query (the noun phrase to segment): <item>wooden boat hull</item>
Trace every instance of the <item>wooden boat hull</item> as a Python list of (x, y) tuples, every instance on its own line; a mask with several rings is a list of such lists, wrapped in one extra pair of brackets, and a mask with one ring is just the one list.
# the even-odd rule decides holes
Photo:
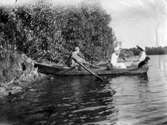
[[(36, 63), (35, 66), (36, 67), (38, 67), (38, 71), (41, 73), (48, 74), (50, 74), (58, 76), (82, 76), (91, 75), (90, 73), (83, 69), (82, 71), (79, 71), (73, 68), (74, 69), (70, 69), (70, 67), (58, 66), (49, 65)], [(99, 75), (108, 75), (112, 76), (129, 75), (134, 75), (147, 74), (148, 69), (148, 65), (146, 65), (142, 68), (137, 69), (139, 68), (124, 69), (113, 69), (109, 70), (103, 69), (90, 69), (94, 72)]]

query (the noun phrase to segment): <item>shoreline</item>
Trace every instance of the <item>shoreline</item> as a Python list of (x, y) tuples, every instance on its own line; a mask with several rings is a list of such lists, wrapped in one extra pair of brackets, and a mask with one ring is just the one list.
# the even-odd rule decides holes
[(1, 83), (0, 90), (0, 98), (7, 97), (5, 96), (13, 95), (21, 93), (23, 93), (29, 89), (31, 89), (32, 84), (37, 81), (38, 81), (47, 77), (47, 75), (39, 73), (38, 73), (37, 69), (33, 70), (28, 74), (24, 73), (17, 79), (14, 79), (9, 82), (7, 82)]
[(31, 88), (31, 86), (34, 82), (42, 79), (46, 77), (46, 75), (39, 73), (37, 68), (34, 67), (34, 65), (35, 61), (28, 57), (24, 54), (21, 54), (17, 52), (12, 53), (10, 50), (8, 53), (7, 51), (5, 58), (2, 58), (0, 61), (1, 66), (0, 73), (0, 78), (1, 76), (0, 83), (0, 98), (2, 98), (6, 96), (24, 92), (27, 88)]

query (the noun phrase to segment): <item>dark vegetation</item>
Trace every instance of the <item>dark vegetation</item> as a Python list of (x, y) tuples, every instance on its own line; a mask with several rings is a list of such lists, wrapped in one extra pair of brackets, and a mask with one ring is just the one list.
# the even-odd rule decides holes
[(146, 53), (149, 55), (160, 55), (167, 54), (167, 47), (146, 47)]
[(4, 50), (6, 49), (2, 50), (1, 48), (0, 59), (0, 86), (3, 83), (7, 83), (11, 81), (13, 81), (19, 79), (21, 75), (26, 74), (28, 75), (34, 68), (33, 67), (32, 60), (25, 55), (23, 54), (17, 53), (19, 52), (14, 52), (10, 50)]
[(0, 64), (0, 83), (3, 82), (8, 82), (10, 81), (14, 78), (18, 77), (22, 74), (22, 70), (19, 64), (19, 62), (22, 62), (20, 56), (19, 58), (18, 54), (14, 53), (13, 55), (13, 52), (9, 51), (3, 50), (4, 53), (3, 54), (1, 49)]
[(112, 48), (112, 44), (115, 39), (112, 29), (107, 25), (110, 23), (111, 19), (109, 15), (107, 15), (105, 11), (98, 7), (80, 6), (82, 7), (71, 7), (67, 8), (63, 7), (55, 7), (48, 5), (44, 3), (39, 3), (32, 6), (21, 6), (14, 8), (0, 8), (0, 44), (1, 48), (8, 50), (20, 52), (25, 54), (33, 59), (37, 61), (44, 60), (50, 61), (58, 63), (64, 63), (70, 54), (73, 50), (75, 46), (79, 46), (87, 60), (91, 61), (96, 60), (105, 59), (111, 54)]
[(140, 52), (137, 48), (131, 48), (127, 49), (122, 49), (120, 53), (120, 57), (127, 57), (138, 56)]
[[(147, 55), (160, 55), (167, 54), (167, 47), (146, 47), (145, 50)], [(139, 50), (136, 48), (132, 48), (128, 49), (122, 49), (120, 55), (120, 57), (129, 57), (136, 56), (140, 54), (140, 50)]]

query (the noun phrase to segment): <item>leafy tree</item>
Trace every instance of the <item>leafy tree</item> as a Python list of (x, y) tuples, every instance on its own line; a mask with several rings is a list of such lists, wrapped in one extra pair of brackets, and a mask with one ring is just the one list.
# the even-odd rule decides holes
[(167, 54), (167, 47), (146, 47), (146, 53), (149, 55), (158, 55)]
[(72, 7), (70, 8), (57, 7), (53, 7), (44, 3), (40, 3), (40, 4), (29, 7), (25, 6), (20, 6), (16, 8), (11, 9), (5, 8), (0, 8), (0, 15), (1, 16), (0, 23), (0, 30), (1, 28), (0, 34), (1, 38), (0, 39), (0, 45), (4, 48), (10, 46), (15, 50), (20, 51), (24, 53), (30, 57), (36, 60), (45, 59), (50, 61), (59, 62), (65, 62), (69, 55), (73, 50), (75, 46), (79, 46), (87, 60), (92, 61), (96, 61), (101, 59), (105, 59), (111, 54), (112, 44), (115, 39), (114, 33), (113, 33), (112, 29), (108, 26), (111, 20), (110, 16), (106, 12), (100, 8), (96, 7), (92, 7), (82, 6), (79, 8)]

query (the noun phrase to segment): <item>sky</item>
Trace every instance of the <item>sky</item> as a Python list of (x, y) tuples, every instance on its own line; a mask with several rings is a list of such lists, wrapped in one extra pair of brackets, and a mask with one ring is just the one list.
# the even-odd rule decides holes
[(122, 41), (123, 46), (126, 47), (132, 47), (136, 45), (137, 44), (141, 46), (166, 46), (167, 44), (167, 1), (165, 0), (105, 0), (105, 2), (101, 2), (103, 6), (110, 15), (111, 13), (112, 19), (111, 24), (110, 24), (114, 30), (118, 40)]
[[(112, 20), (109, 26), (112, 27), (117, 38), (117, 40), (122, 42), (122, 46), (126, 48), (133, 47), (136, 45), (139, 45), (143, 47), (148, 46), (167, 46), (167, 0), (86, 0), (86, 2), (89, 3), (96, 3), (100, 5), (103, 9), (105, 9), (108, 14), (111, 15)], [(61, 5), (59, 4), (68, 5), (78, 5), (85, 0), (49, 0), (47, 1), (52, 2), (56, 5)], [(0, 0), (0, 5), (9, 5), (14, 6), (16, 0)], [(37, 0), (17, 0), (17, 4), (26, 4)]]

